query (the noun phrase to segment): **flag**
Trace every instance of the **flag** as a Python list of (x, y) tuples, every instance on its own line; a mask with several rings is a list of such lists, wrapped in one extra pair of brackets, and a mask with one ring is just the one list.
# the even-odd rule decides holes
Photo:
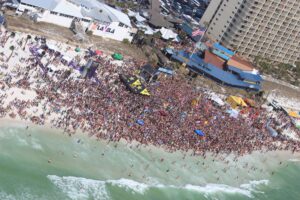
[(192, 36), (194, 37), (200, 35), (204, 35), (205, 31), (205, 29), (204, 28), (200, 28), (192, 32)]

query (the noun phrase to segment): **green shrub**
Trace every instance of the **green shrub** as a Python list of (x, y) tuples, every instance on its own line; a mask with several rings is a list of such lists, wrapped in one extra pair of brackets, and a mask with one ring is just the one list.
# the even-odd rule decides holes
[(123, 39), (122, 43), (123, 42), (125, 44), (130, 44), (130, 41), (127, 39)]

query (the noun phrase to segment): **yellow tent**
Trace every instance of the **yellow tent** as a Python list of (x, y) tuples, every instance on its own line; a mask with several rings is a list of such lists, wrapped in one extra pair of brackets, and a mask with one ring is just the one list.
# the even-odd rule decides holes
[(150, 94), (148, 90), (146, 89), (145, 89), (141, 91), (140, 94), (148, 96), (150, 96)]
[(247, 105), (241, 97), (234, 96), (230, 96), (227, 98), (227, 102), (231, 105), (231, 107), (234, 109), (240, 106), (243, 107), (247, 107)]
[(300, 115), (295, 111), (290, 111), (289, 110), (288, 115), (295, 118), (300, 118)]

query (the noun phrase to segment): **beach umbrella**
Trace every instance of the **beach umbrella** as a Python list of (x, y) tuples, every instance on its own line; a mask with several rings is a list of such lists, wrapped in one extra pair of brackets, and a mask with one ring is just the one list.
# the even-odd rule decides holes
[(102, 55), (104, 53), (102, 51), (98, 50), (95, 51), (96, 55)]
[(139, 119), (135, 122), (138, 124), (142, 126), (144, 125), (144, 121), (140, 119)]
[(198, 135), (203, 136), (205, 136), (205, 135), (201, 130), (197, 129), (193, 131)]
[(80, 52), (82, 50), (78, 47), (76, 47), (75, 50), (76, 52)]

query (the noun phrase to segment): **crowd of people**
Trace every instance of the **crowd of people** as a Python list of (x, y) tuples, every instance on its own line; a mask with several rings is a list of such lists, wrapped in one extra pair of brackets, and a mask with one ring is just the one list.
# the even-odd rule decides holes
[[(24, 49), (20, 47), (20, 51), (27, 51), (28, 57), (21, 57), (15, 54), (12, 56), (19, 66), (14, 74), (6, 73), (1, 79), (4, 89), (15, 87), (36, 92), (36, 97), (32, 100), (14, 100), (7, 106), (0, 105), (0, 113), (2, 117), (9, 116), (13, 118), (17, 115), (23, 119), (28, 119), (37, 124), (51, 123), (51, 125), (61, 129), (71, 135), (79, 130), (97, 138), (112, 141), (118, 141), (122, 139), (129, 141), (137, 141), (143, 144), (151, 144), (164, 147), (170, 151), (181, 150), (193, 150), (195, 154), (202, 154), (208, 151), (218, 153), (233, 153), (242, 154), (249, 153), (255, 150), (273, 150), (280, 149), (296, 151), (300, 150), (300, 142), (282, 136), (272, 137), (265, 127), (268, 120), (267, 111), (262, 108), (251, 108), (246, 115), (233, 118), (226, 112), (230, 105), (220, 106), (210, 100), (204, 89), (195, 89), (184, 76), (178, 74), (171, 76), (161, 76), (156, 82), (145, 84), (152, 96), (146, 96), (134, 94), (127, 90), (119, 78), (119, 74), (132, 75), (146, 62), (136, 60), (132, 58), (126, 58), (122, 61), (122, 65), (116, 64), (114, 60), (108, 56), (91, 55), (89, 50), (84, 51), (76, 60), (82, 60), (86, 62), (90, 59), (96, 60), (100, 63), (93, 78), (84, 78), (80, 76), (74, 76), (76, 69), (69, 67), (67, 63), (62, 64), (60, 54), (56, 54), (44, 48), (44, 53), (40, 55), (28, 54), (30, 47), (42, 48), (41, 39), (35, 39), (28, 43)], [(47, 58), (45, 69), (49, 63), (57, 66), (58, 71), (50, 72), (41, 67), (41, 60)], [(291, 120), (287, 117), (281, 116), (286, 128), (291, 126)], [(43, 113), (38, 114), (32, 111), (42, 106)], [(201, 130), (205, 136), (197, 135), (194, 130)], [(2, 38), (2, 41), (8, 41), (12, 42), (17, 39), (8, 39)], [(3, 95), (0, 100), (4, 101), (7, 96)], [(9, 33), (1, 37), (8, 37)], [(1, 66), (6, 65), (1, 61)]]

